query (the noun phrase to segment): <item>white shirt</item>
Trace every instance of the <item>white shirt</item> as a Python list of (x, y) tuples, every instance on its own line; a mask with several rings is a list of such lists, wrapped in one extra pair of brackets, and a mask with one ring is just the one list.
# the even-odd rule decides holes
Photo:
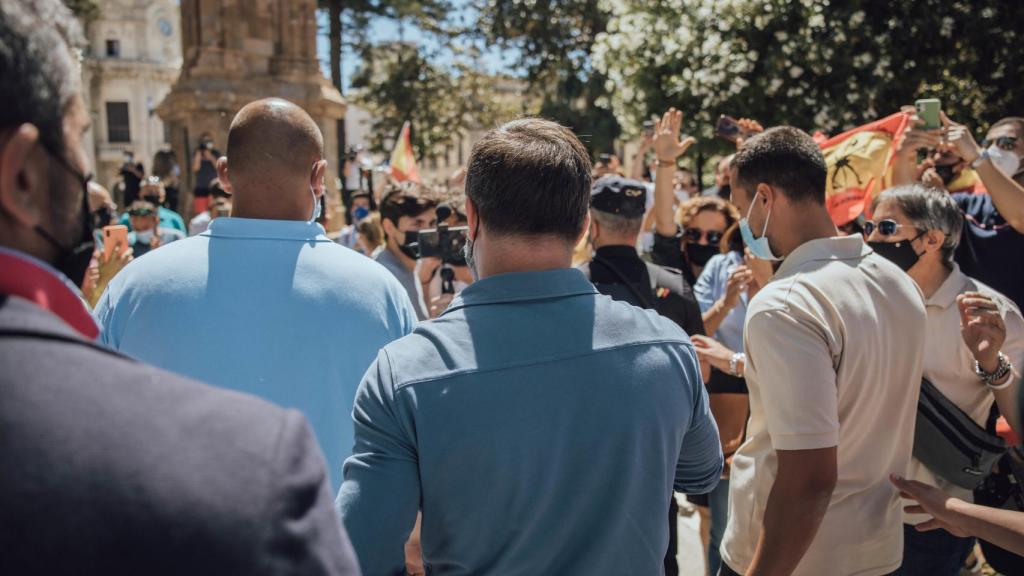
[[(1006, 326), (1007, 334), (1002, 350), (1014, 365), (1014, 379), (1020, 379), (1020, 367), (1024, 365), (1024, 319), (1016, 305), (1005, 296), (978, 281), (963, 274), (958, 265), (954, 265), (952, 272), (939, 288), (926, 302), (927, 322), (924, 376), (935, 386), (937, 390), (967, 414), (980, 426), (985, 427), (995, 397), (974, 372), (974, 357), (961, 336), (959, 310), (955, 300), (958, 295), (970, 291), (979, 292), (992, 298), (996, 303)], [(914, 459), (907, 477), (938, 487), (953, 496), (973, 503), (973, 492), (945, 480)], [(929, 518), (928, 515), (904, 514), (904, 522), (915, 525)]]
[(746, 373), (751, 409), (747, 439), (733, 458), (730, 485), (729, 521), (722, 547), (723, 559), (735, 572), (747, 572), (763, 529), (764, 513), (777, 471), (777, 450), (804, 450), (837, 447), (838, 479), (821, 526), (794, 574), (798, 576), (877, 576), (895, 571), (902, 563), (902, 524), (900, 498), (888, 479), (890, 473), (905, 474), (909, 465), (924, 353), (925, 310), (923, 297), (910, 277), (866, 246), (859, 236), (813, 240), (798, 247), (783, 263), (776, 275), (750, 302), (745, 327)]

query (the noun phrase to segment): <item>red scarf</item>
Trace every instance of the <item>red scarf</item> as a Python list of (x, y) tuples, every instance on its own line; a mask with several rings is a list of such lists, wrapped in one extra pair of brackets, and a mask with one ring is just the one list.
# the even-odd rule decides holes
[(20, 297), (30, 301), (57, 316), (88, 340), (95, 340), (99, 334), (99, 329), (79, 295), (68, 286), (62, 278), (28, 259), (17, 256), (7, 252), (0, 251), (0, 293)]

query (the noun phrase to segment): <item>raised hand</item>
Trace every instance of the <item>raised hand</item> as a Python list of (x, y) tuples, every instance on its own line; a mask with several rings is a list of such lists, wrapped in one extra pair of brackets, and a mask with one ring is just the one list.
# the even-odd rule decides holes
[(679, 139), (682, 117), (682, 112), (670, 107), (655, 127), (654, 142), (654, 149), (659, 162), (673, 162), (684, 153), (697, 141), (690, 136), (682, 140)]
[(974, 357), (986, 372), (993, 372), (998, 366), (998, 353), (1001, 349), (1006, 339), (1006, 326), (995, 302), (987, 296), (976, 292), (968, 292), (957, 296), (957, 303), (960, 313), (962, 338)]
[(940, 116), (943, 124), (943, 130), (945, 146), (950, 150), (953, 151), (964, 160), (970, 163), (977, 159), (982, 150), (975, 140), (969, 129), (965, 126), (952, 121), (946, 116), (944, 112), (940, 112)]
[(751, 136), (763, 132), (765, 128), (756, 120), (745, 118), (741, 118), (737, 120), (737, 124), (741, 129), (741, 135), (736, 138), (736, 146), (737, 150), (741, 148), (746, 139), (743, 134)]

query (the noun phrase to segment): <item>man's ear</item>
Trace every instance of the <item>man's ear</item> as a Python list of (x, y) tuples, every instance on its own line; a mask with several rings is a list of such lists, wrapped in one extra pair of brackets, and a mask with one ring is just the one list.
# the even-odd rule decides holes
[[(230, 180), (228, 164), (228, 158), (225, 156), (221, 156), (216, 162), (216, 169), (222, 189), (226, 190), (230, 190)], [(209, 183), (199, 183), (197, 183), (208, 187)]]
[(930, 230), (921, 237), (921, 239), (924, 243), (925, 251), (930, 252), (939, 252), (942, 248), (945, 238), (945, 233), (939, 230)]
[(32, 168), (32, 152), (39, 140), (39, 131), (34, 125), (26, 123), (19, 126), (10, 134), (0, 151), (0, 209), (15, 221), (26, 227), (31, 228), (42, 222), (42, 210), (39, 204), (39, 200), (46, 185), (42, 170)]
[[(758, 199), (765, 204), (765, 210), (770, 210), (779, 199), (779, 193), (772, 187), (764, 182), (757, 185), (756, 191)], [(756, 199), (752, 199), (752, 201), (756, 201)]]
[(574, 244), (575, 247), (582, 241), (584, 237), (587, 237), (589, 243), (593, 243), (600, 235), (600, 225), (598, 220), (592, 217), (592, 215), (588, 210), (583, 227), (583, 231)]
[(310, 185), (314, 191), (318, 195), (322, 196), (325, 192), (324, 187), (324, 181), (327, 165), (327, 160), (320, 160), (314, 163), (311, 178)]
[(467, 197), (465, 203), (465, 207), (467, 219), (467, 236), (472, 241), (476, 241), (477, 239), (479, 228), (479, 216), (475, 205), (471, 199)]
[(387, 238), (395, 239), (397, 242), (398, 236), (398, 231), (396, 226), (390, 219), (381, 217), (381, 224)]

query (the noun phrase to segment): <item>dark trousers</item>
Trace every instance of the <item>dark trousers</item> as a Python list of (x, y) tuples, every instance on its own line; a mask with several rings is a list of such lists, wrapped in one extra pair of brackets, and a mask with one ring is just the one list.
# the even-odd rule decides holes
[(670, 495), (669, 516), (669, 546), (664, 560), (665, 576), (678, 576), (679, 572), (677, 559), (678, 543), (678, 506), (674, 494)]
[(920, 532), (910, 525), (904, 524), (904, 553), (902, 566), (894, 574), (898, 576), (957, 576), (974, 545), (974, 538), (963, 538), (957, 537), (942, 529)]
[[(720, 569), (717, 576), (743, 576), (730, 568), (722, 561)], [(887, 575), (890, 576), (897, 576), (901, 573), (898, 571)]]

